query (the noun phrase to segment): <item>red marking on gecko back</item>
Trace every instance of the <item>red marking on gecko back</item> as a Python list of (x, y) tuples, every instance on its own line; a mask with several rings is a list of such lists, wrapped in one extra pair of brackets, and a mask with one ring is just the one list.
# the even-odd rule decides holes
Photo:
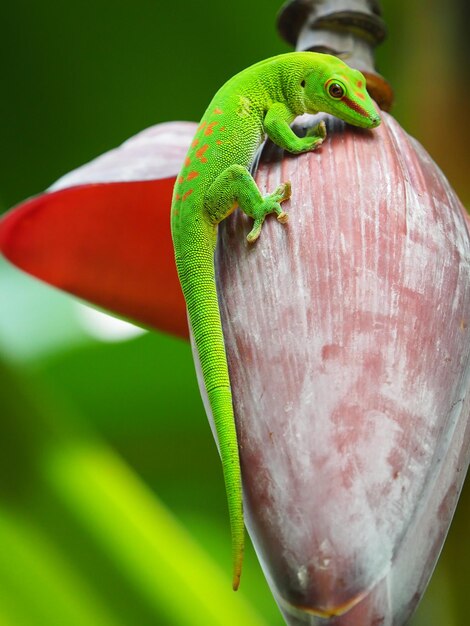
[(206, 157), (204, 155), (207, 150), (208, 150), (209, 146), (208, 144), (204, 144), (196, 153), (196, 157), (203, 163), (206, 163), (207, 161)]
[(217, 122), (210, 122), (204, 132), (204, 133), (205, 136), (209, 136), (213, 134), (214, 130), (213, 131), (214, 127), (219, 123)]
[(202, 121), (197, 130), (199, 131), (200, 130), (204, 128), (207, 124), (207, 122), (206, 121)]
[(182, 200), (185, 201), (194, 191), (194, 189), (190, 189), (183, 195)]
[(223, 112), (220, 108), (216, 107), (213, 112), (218, 115), (222, 114)]
[(355, 96), (364, 101), (365, 101), (365, 97), (363, 93), (357, 92), (355, 92)]
[(187, 168), (190, 164), (191, 162), (191, 159), (188, 157), (186, 157), (184, 163), (184, 164)]
[(184, 182), (184, 178), (183, 176), (179, 176), (177, 180), (178, 183), (180, 184)]
[(189, 172), (189, 174), (187, 176), (186, 180), (189, 181), (199, 176), (199, 174), (198, 172), (193, 170), (194, 171)]
[(195, 138), (191, 144), (191, 147), (196, 147), (199, 143), (199, 139), (196, 138), (196, 140)]
[(219, 146), (220, 145), (223, 143), (221, 140), (217, 140), (216, 142)]
[(363, 82), (362, 81), (358, 81), (357, 83), (357, 87), (360, 89), (362, 89), (363, 85)]
[(225, 132), (226, 128), (225, 126), (221, 126), (219, 130), (223, 132), (224, 130)]

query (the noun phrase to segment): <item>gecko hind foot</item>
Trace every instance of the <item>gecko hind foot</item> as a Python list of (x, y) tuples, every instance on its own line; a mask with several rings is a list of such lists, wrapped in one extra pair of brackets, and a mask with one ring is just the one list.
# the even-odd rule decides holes
[(285, 224), (288, 220), (288, 214), (282, 210), (280, 203), (289, 199), (291, 195), (291, 185), (290, 181), (280, 184), (274, 192), (263, 198), (263, 200), (254, 212), (254, 225), (247, 237), (247, 241), (251, 243), (255, 242), (259, 237), (266, 215), (271, 213), (275, 213), (279, 222)]
[(277, 187), (275, 191), (271, 194), (268, 197), (273, 199), (280, 203), (287, 200), (291, 197), (292, 189), (290, 181), (286, 181), (288, 182), (283, 183)]

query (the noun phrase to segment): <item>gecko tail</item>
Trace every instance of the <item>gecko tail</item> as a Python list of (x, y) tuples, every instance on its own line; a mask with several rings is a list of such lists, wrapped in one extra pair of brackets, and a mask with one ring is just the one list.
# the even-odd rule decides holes
[(227, 497), (232, 541), (233, 576), (232, 585), (234, 590), (238, 589), (241, 573), (244, 550), (244, 527), (241, 470), (229, 375), (215, 281), (214, 260), (213, 260), (216, 241), (216, 233), (213, 226), (209, 226), (204, 220), (194, 220), (190, 229), (186, 229), (183, 241), (179, 241), (178, 246), (182, 249), (182, 253), (176, 255), (177, 268), (186, 302), (192, 334), (199, 360), (211, 410), (217, 437)]
[(245, 541), (244, 514), (243, 514), (242, 494), (241, 485), (238, 491), (240, 499), (236, 498), (234, 504), (234, 509), (232, 512), (230, 502), (229, 507), (231, 532), (232, 550), (233, 573), (232, 584), (233, 591), (237, 591), (239, 587), (244, 557)]
[(233, 591), (237, 591), (239, 587), (241, 575), (243, 558), (244, 550), (244, 546), (242, 546), (241, 551), (235, 558), (234, 564), (234, 568), (232, 584)]
[(242, 570), (243, 560), (244, 559), (245, 535), (242, 506), (237, 506), (237, 511), (234, 518), (231, 517), (230, 521), (232, 538), (232, 549), (233, 571), (232, 585), (233, 591), (237, 591), (239, 587)]
[(228, 505), (231, 532), (232, 548), (233, 574), (232, 585), (234, 592), (239, 588), (244, 552), (245, 533), (244, 526), (242, 489), (241, 474), (236, 429), (233, 413), (232, 398), (230, 386), (217, 387), (208, 393), (209, 400), (217, 433)]

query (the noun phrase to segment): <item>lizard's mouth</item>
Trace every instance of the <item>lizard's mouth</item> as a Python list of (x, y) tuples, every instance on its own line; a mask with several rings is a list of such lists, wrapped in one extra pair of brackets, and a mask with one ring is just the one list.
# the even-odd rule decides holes
[(371, 124), (370, 128), (375, 128), (379, 126), (381, 122), (381, 119), (379, 115), (377, 113), (370, 118)]
[(349, 117), (344, 117), (345, 121), (350, 124), (360, 128), (369, 129), (373, 129), (378, 127), (381, 123), (381, 117), (376, 113), (365, 115), (362, 117), (353, 116)]

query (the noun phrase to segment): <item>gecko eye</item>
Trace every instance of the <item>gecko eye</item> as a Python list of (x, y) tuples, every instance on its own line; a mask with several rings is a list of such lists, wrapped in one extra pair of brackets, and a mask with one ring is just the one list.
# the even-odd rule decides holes
[(339, 83), (334, 81), (334, 82), (329, 83), (327, 87), (329, 95), (333, 98), (339, 100), (343, 98), (345, 94), (345, 90), (343, 86)]

